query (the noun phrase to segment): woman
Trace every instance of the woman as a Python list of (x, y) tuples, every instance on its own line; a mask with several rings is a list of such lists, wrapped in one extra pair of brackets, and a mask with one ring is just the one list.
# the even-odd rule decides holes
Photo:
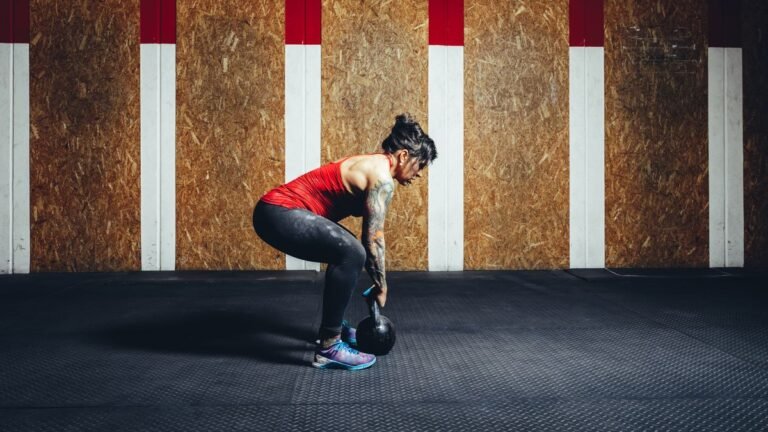
[[(363, 265), (375, 284), (371, 294), (381, 307), (385, 306), (388, 292), (385, 274), (385, 253), (384, 224), (386, 213), (395, 190), (395, 181), (405, 186), (420, 176), (420, 171), (437, 157), (434, 142), (408, 113), (397, 116), (389, 136), (383, 141), (381, 153), (350, 156), (311, 171), (288, 183), (271, 190), (261, 198), (254, 211), (253, 220), (255, 231), (264, 241), (279, 250), (303, 260), (327, 263), (319, 340), (312, 366), (321, 368), (363, 369), (372, 366), (376, 360), (375, 356), (354, 349), (354, 329), (349, 327), (343, 317)], [(350, 215), (363, 217), (362, 241), (336, 222)]]

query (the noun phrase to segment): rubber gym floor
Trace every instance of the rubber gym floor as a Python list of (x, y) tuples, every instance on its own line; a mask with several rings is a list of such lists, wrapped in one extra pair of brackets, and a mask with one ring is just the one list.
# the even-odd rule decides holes
[[(755, 272), (710, 269), (692, 270), (597, 270), (493, 272), (390, 272), (391, 294), (383, 313), (395, 322), (398, 339), (393, 351), (368, 370), (353, 372), (309, 368), (321, 302), (323, 272), (219, 272), (34, 274), (0, 276), (0, 431), (245, 431), (264, 430), (563, 431), (590, 430), (653, 431), (755, 431), (768, 429), (768, 274)], [(353, 323), (364, 317), (365, 305), (359, 294), (365, 287), (362, 277), (347, 315)]]

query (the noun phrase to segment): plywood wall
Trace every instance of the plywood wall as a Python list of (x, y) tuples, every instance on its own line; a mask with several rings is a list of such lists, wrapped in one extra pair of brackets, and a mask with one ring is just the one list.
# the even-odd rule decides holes
[(139, 2), (77, 0), (73, 1), (31, 0), (30, 84), (30, 135), (31, 271), (107, 271), (140, 269), (139, 122)]
[(251, 225), (252, 207), (266, 191), (282, 183), (284, 177), (284, 2), (204, 1), (178, 2), (177, 20), (177, 269), (284, 269), (284, 256), (258, 239)]
[(482, 269), (559, 268), (568, 266), (569, 235), (568, 206), (569, 193), (568, 149), (568, 2), (564, 0), (499, 2), (488, 0), (466, 0), (465, 5), (465, 269)]
[[(327, 163), (348, 155), (374, 152), (378, 150), (383, 139), (387, 136), (397, 114), (409, 110), (427, 132), (427, 2), (420, 0), (324, 0), (323, 5), (322, 39), (322, 162)], [(427, 175), (425, 171), (422, 179), (407, 187), (398, 186), (386, 221), (387, 269), (427, 269)], [(349, 218), (343, 224), (359, 235), (361, 219)]]
[(708, 266), (707, 87), (707, 59), (706, 55), (707, 15), (706, 2), (694, 0), (605, 0), (606, 41), (605, 45), (606, 125), (605, 159), (606, 166), (606, 265), (614, 267), (683, 267)]
[[(30, 86), (31, 259), (33, 271), (107, 271), (140, 269), (139, 1), (31, 1)], [(522, 0), (511, 2), (465, 0), (465, 269), (563, 268), (568, 266), (568, 1)], [(706, 2), (691, 0), (605, 0), (606, 167), (606, 265), (616, 267), (708, 266), (707, 109)], [(177, 60), (177, 263), (179, 269), (284, 269), (284, 255), (261, 242), (251, 228), (251, 209), (262, 193), (284, 182), (284, 2), (178, 1)], [(322, 163), (349, 155), (377, 151), (399, 112), (410, 111), (427, 131), (427, 2), (422, 0), (324, 0), (322, 27)], [(768, 97), (768, 7), (760, 0), (743, 0), (745, 257), (747, 267), (768, 267)], [(387, 221), (388, 269), (427, 269), (427, 174), (411, 187), (398, 187)], [(358, 234), (361, 219), (349, 219), (343, 223)]]
[(745, 267), (768, 267), (768, 190), (768, 4), (763, 0), (742, 0), (743, 26), (743, 42), (744, 122), (744, 183), (745, 195), (744, 199), (745, 223)]

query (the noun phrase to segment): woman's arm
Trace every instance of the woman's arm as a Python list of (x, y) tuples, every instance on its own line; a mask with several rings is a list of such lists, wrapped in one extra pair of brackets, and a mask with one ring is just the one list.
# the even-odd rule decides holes
[(362, 243), (367, 253), (366, 268), (376, 287), (375, 292), (379, 305), (383, 307), (386, 302), (387, 287), (385, 269), (385, 250), (384, 223), (388, 207), (394, 192), (394, 183), (392, 179), (387, 177), (378, 177), (367, 183), (369, 184), (365, 201), (365, 210), (363, 218)]

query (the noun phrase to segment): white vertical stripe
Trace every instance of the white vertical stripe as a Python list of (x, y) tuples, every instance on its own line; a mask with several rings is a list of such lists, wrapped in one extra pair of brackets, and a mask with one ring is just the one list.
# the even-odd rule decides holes
[(305, 145), (304, 149), (305, 153), (305, 172), (319, 167), (321, 163), (321, 45), (305, 45), (304, 48), (306, 54), (305, 85), (305, 129)]
[(12, 132), (13, 116), (13, 44), (7, 43), (0, 43), (0, 274), (12, 273), (12, 251), (12, 216), (13, 212), (12, 197), (13, 169), (13, 136)]
[(161, 161), (160, 156), (160, 86), (159, 71), (160, 65), (160, 44), (140, 44), (140, 87), (141, 173), (141, 252), (142, 270), (161, 270), (160, 255), (160, 199), (159, 178)]
[(141, 240), (142, 270), (175, 270), (176, 229), (175, 222), (175, 104), (175, 44), (141, 44), (140, 50), (141, 98)]
[[(285, 181), (288, 182), (305, 173), (320, 166), (321, 102), (320, 96), (321, 86), (321, 45), (285, 45)], [(307, 262), (286, 254), (286, 270), (320, 270), (319, 263)]]
[(569, 177), (570, 181), (569, 194), (570, 209), (569, 213), (570, 251), (570, 268), (587, 268), (587, 237), (588, 233), (587, 212), (587, 198), (588, 190), (586, 186), (587, 168), (586, 118), (586, 50), (582, 47), (569, 47)]
[(447, 111), (447, 47), (429, 45), (428, 57), (428, 133), (435, 142), (438, 153), (438, 157), (428, 169), (428, 267), (430, 271), (444, 271), (448, 269), (448, 255), (447, 238), (448, 220), (447, 201), (448, 187), (446, 179), (450, 170), (450, 162), (449, 139)]
[(175, 271), (176, 251), (176, 172), (175, 168), (176, 154), (176, 44), (160, 44), (160, 146), (160, 174), (159, 178), (160, 202), (160, 270)]
[(12, 218), (13, 234), (12, 253), (13, 273), (30, 273), (30, 210), (29, 153), (29, 131), (30, 127), (29, 114), (29, 44), (24, 44), (14, 44), (13, 56), (13, 171), (12, 202), (13, 214)]
[(710, 267), (725, 267), (725, 229), (726, 221), (725, 210), (725, 158), (725, 48), (711, 47), (708, 50), (708, 157), (709, 209), (709, 239)]
[(428, 89), (428, 118), (429, 134), (435, 142), (438, 150), (438, 157), (429, 169), (428, 212), (428, 263), (430, 271), (462, 271), (464, 264), (464, 96), (464, 52), (461, 46), (436, 46), (429, 46)]
[(569, 189), (570, 203), (570, 268), (601, 268), (605, 266), (604, 150), (604, 47), (570, 47), (569, 52), (569, 169), (570, 185)]
[(743, 99), (742, 48), (725, 48), (725, 141), (725, 242), (725, 267), (744, 267), (744, 229), (743, 180)]
[(743, 101), (742, 52), (741, 48), (732, 48), (710, 47), (708, 51), (708, 125), (709, 195), (709, 231), (710, 267), (742, 267), (744, 263), (743, 153)]
[(449, 222), (447, 231), (449, 251), (448, 256), (448, 270), (461, 272), (464, 268), (464, 46), (447, 46), (448, 56), (447, 70), (448, 80), (447, 92), (449, 101), (448, 108), (448, 122), (451, 141), (450, 159), (452, 163), (452, 171), (448, 173), (448, 180), (449, 190), (447, 206), (449, 213)]
[(587, 239), (587, 265), (591, 268), (603, 268), (605, 264), (605, 160), (604, 156), (605, 144), (604, 119), (605, 105), (604, 96), (605, 92), (604, 79), (604, 47), (586, 47), (586, 94), (587, 98), (585, 106), (586, 112), (586, 133), (588, 157), (587, 188), (588, 192), (587, 203), (587, 221), (589, 232)]
[(20, 44), (0, 43), (0, 154), (2, 173), (0, 179), (0, 273), (26, 273), (30, 272), (29, 164), (29, 44)]

